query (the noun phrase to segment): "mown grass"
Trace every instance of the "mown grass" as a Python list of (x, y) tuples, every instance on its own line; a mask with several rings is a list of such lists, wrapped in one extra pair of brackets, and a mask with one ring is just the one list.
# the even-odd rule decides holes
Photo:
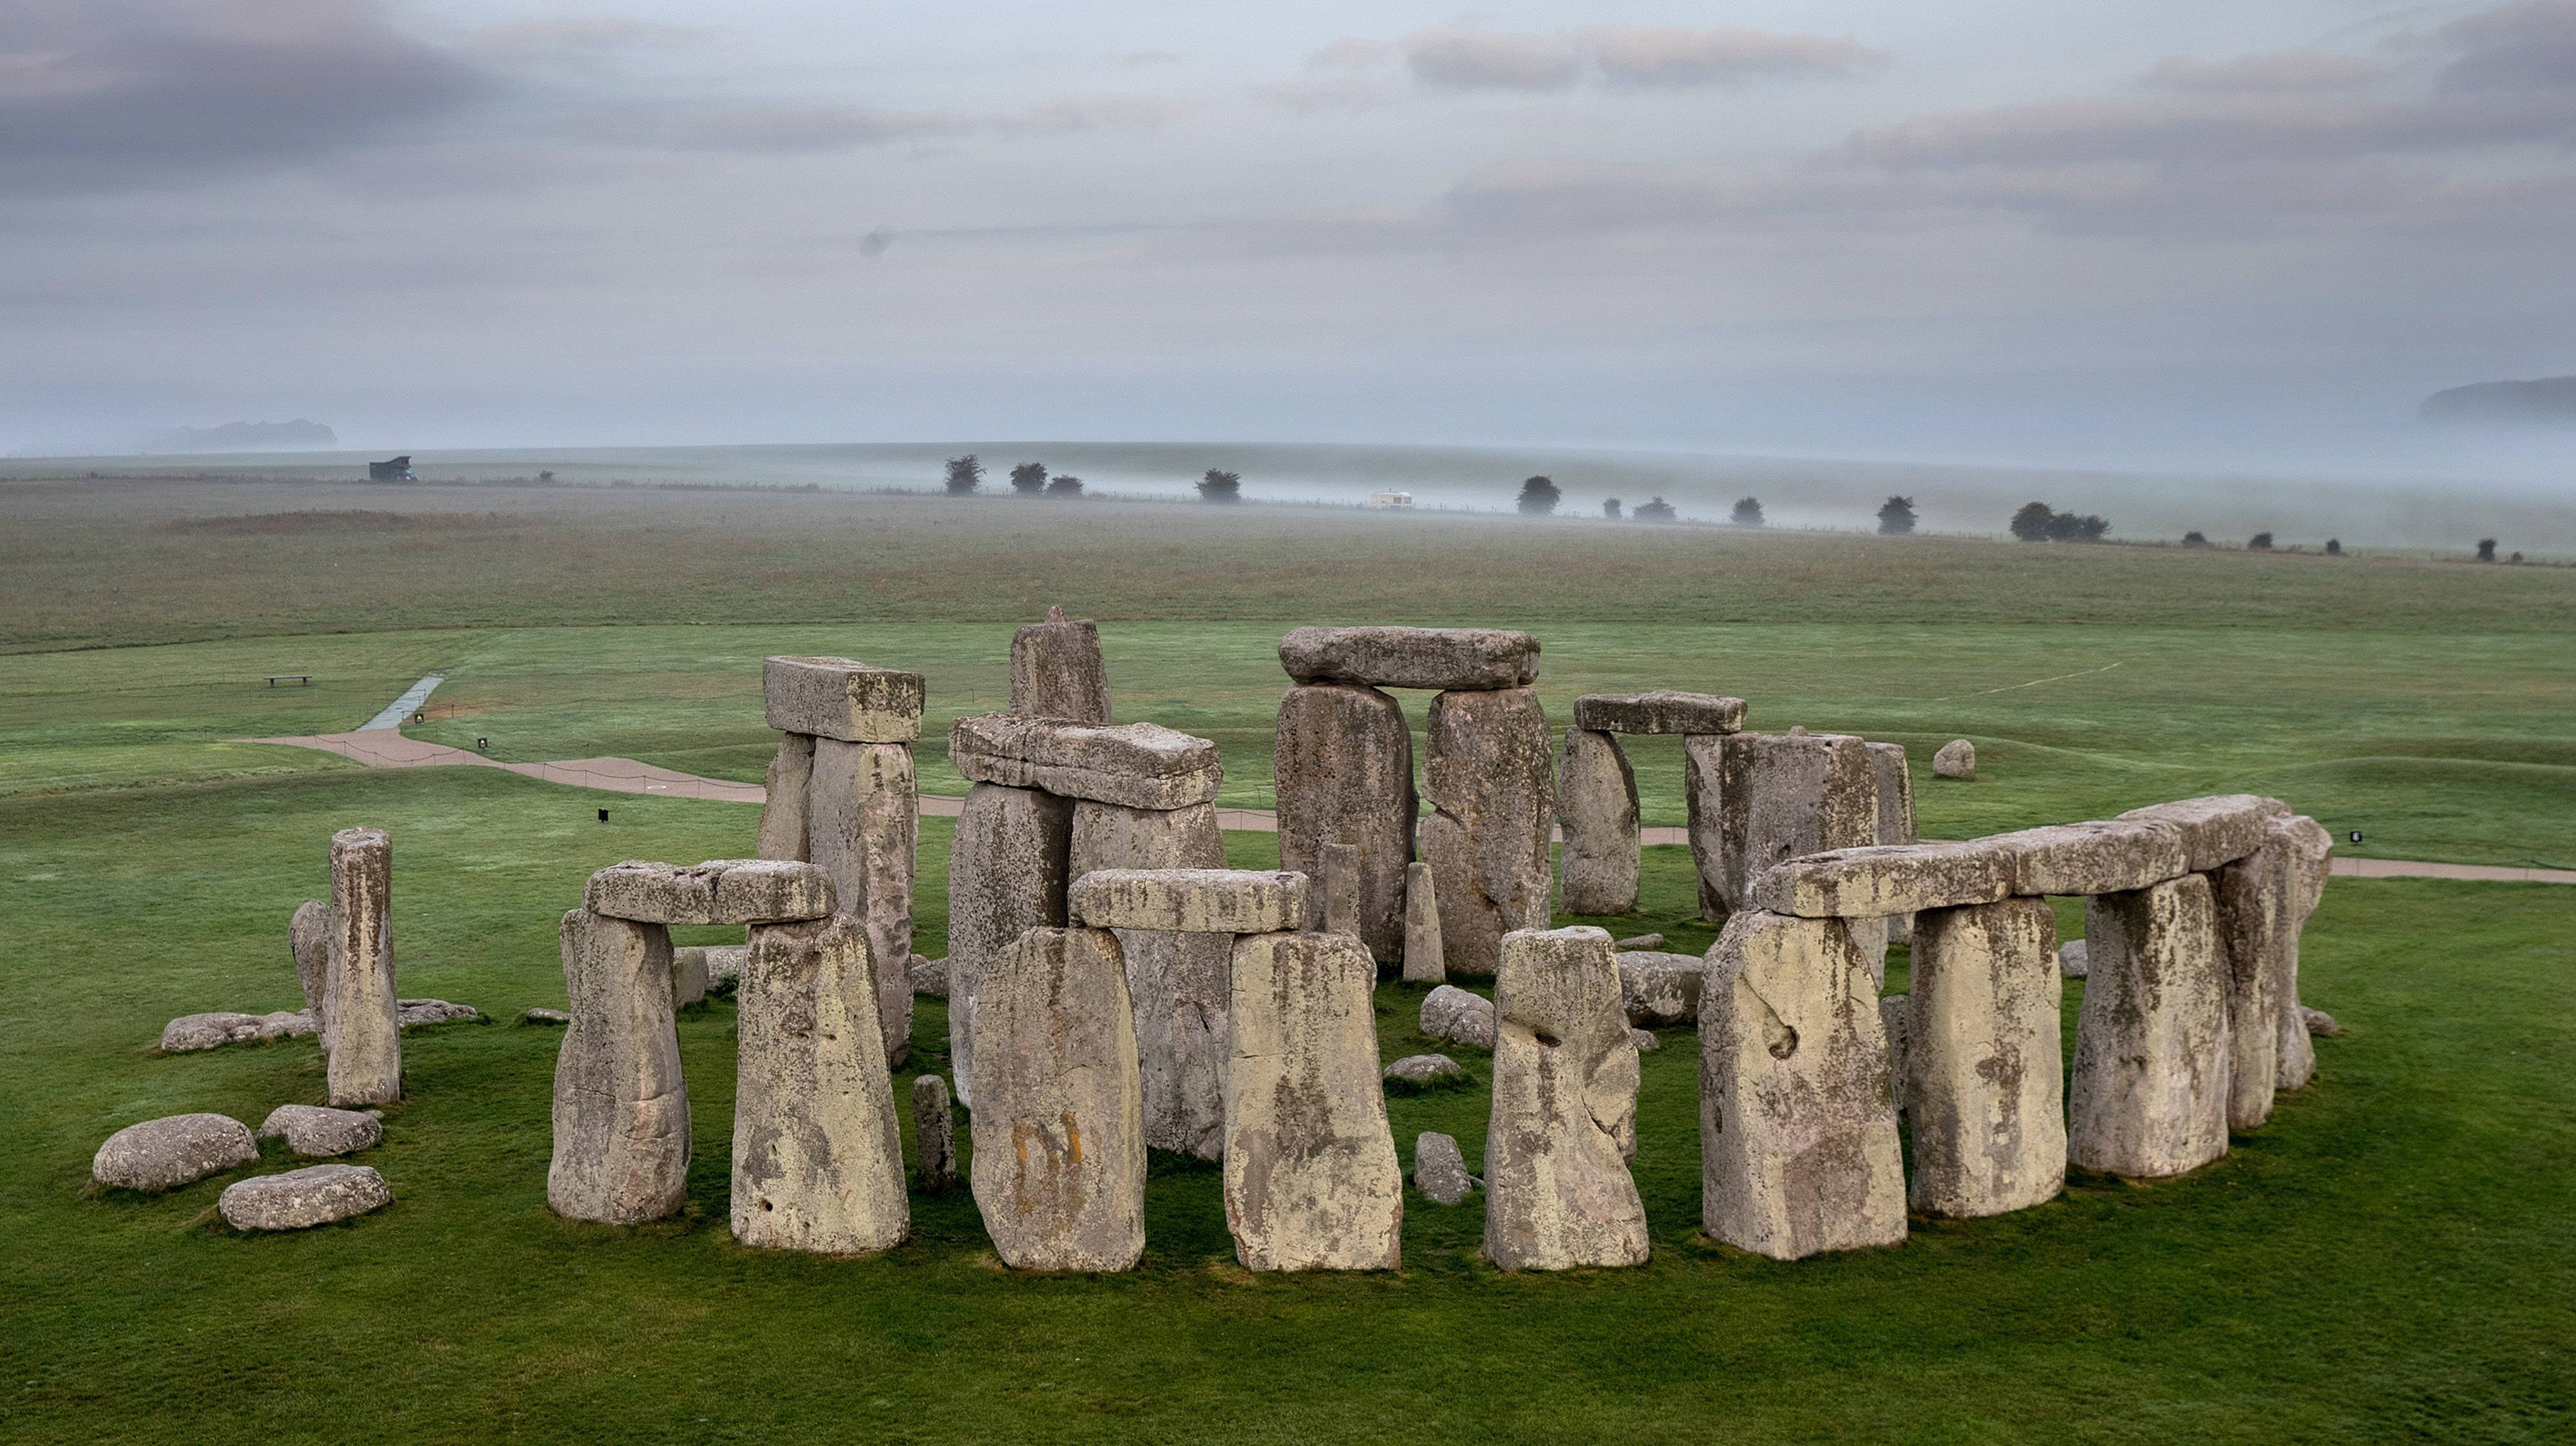
[[(0, 1115), (15, 1165), (1, 1180), (0, 1434), (12, 1441), (1376, 1440), (1420, 1434), (1491, 1440), (2315, 1441), (2563, 1439), (2573, 1425), (2576, 1260), (2563, 1239), (2576, 1171), (2576, 1030), (2566, 1005), (2568, 899), (2547, 886), (2335, 881), (2307, 936), (2305, 991), (2351, 1030), (2322, 1044), (2323, 1077), (2212, 1169), (2151, 1187), (2084, 1177), (2058, 1203), (1994, 1221), (1927, 1224), (1899, 1249), (1777, 1265), (1700, 1241), (1692, 1041), (1680, 1030), (1646, 1058), (1638, 1168), (1656, 1254), (1642, 1270), (1507, 1278), (1475, 1259), (1481, 1210), (1408, 1199), (1404, 1270), (1394, 1276), (1253, 1278), (1234, 1267), (1212, 1170), (1157, 1161), (1144, 1268), (1115, 1278), (1027, 1278), (999, 1270), (966, 1197), (915, 1198), (913, 1242), (879, 1261), (832, 1260), (739, 1250), (724, 1230), (734, 1014), (721, 1000), (681, 1020), (698, 1139), (686, 1218), (634, 1231), (567, 1224), (543, 1208), (554, 1032), (499, 1023), (418, 1032), (406, 1039), (407, 1095), (371, 1152), (399, 1199), (378, 1216), (293, 1237), (237, 1238), (208, 1215), (223, 1177), (156, 1199), (85, 1192), (89, 1152), (123, 1123), (192, 1108), (257, 1119), (277, 1103), (319, 1098), (322, 1069), (305, 1042), (160, 1058), (148, 1046), (173, 1013), (293, 1002), (284, 920), (323, 885), (327, 834), (360, 821), (392, 829), (402, 990), (473, 1002), (500, 1020), (562, 998), (553, 927), (590, 869), (622, 856), (713, 857), (743, 851), (750, 809), (675, 800), (608, 801), (494, 772), (330, 773), (0, 799), (0, 931), (21, 966), (0, 975)], [(1420, 1129), (1446, 1129), (1481, 1158), (1482, 1088), (1391, 1100), (1402, 1152)], [(1687, 860), (1657, 849), (1637, 930), (1689, 914)], [(924, 824), (924, 946), (939, 953), (945, 832)], [(1415, 990), (1380, 990), (1382, 1052), (1414, 1053)], [(916, 1068), (942, 1065), (942, 1008), (922, 1000)], [(1238, 863), (1265, 862), (1270, 839), (1235, 835)], [(1454, 1050), (1483, 1086), (1488, 1060)]]

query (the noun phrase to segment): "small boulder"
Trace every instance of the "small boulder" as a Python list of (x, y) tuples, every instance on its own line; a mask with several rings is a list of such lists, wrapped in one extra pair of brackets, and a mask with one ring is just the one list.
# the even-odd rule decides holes
[(949, 994), (948, 962), (945, 957), (933, 960), (915, 953), (909, 957), (907, 971), (912, 991), (917, 995), (947, 998)]
[(1461, 1149), (1453, 1136), (1436, 1132), (1424, 1132), (1417, 1137), (1414, 1185), (1426, 1197), (1439, 1205), (1457, 1205), (1482, 1183), (1466, 1170)]
[(258, 1139), (282, 1139), (292, 1153), (303, 1158), (328, 1158), (375, 1146), (382, 1137), (381, 1110), (355, 1111), (299, 1104), (279, 1105), (257, 1129)]
[(533, 1007), (523, 1012), (519, 1022), (524, 1025), (561, 1027), (570, 1025), (571, 1017), (567, 1012), (549, 1008)]
[(404, 1029), (476, 1019), (481, 1016), (474, 1008), (437, 999), (403, 999), (398, 1001), (398, 1023)]
[(1643, 935), (1614, 940), (1613, 946), (1614, 952), (1662, 951), (1666, 937), (1660, 933), (1650, 933)]
[(2342, 1033), (2339, 1022), (2331, 1015), (2322, 1010), (2301, 1004), (2300, 1009), (2308, 1033), (2313, 1036), (2335, 1037)]
[(93, 1161), (93, 1179), (100, 1185), (150, 1192), (164, 1192), (257, 1160), (258, 1148), (249, 1127), (227, 1116), (211, 1113), (194, 1113), (161, 1118), (132, 1125), (112, 1135), (98, 1150)]
[(1624, 1009), (1629, 1023), (1649, 1029), (1696, 1022), (1706, 961), (1699, 955), (1650, 951), (1627, 951), (1615, 955)]
[(1392, 1085), (1408, 1086), (1416, 1090), (1465, 1080), (1467, 1076), (1462, 1066), (1446, 1056), (1439, 1054), (1425, 1054), (1405, 1057), (1388, 1065), (1383, 1072), (1384, 1080)]
[(1639, 1052), (1652, 1052), (1660, 1047), (1659, 1037), (1650, 1030), (1631, 1027), (1630, 1032), (1631, 1042)]
[(1444, 984), (1434, 988), (1424, 999), (1419, 1018), (1420, 1031), (1427, 1036), (1490, 1051), (1495, 1040), (1495, 1010), (1490, 1000), (1462, 989)]
[(224, 1189), (217, 1206), (227, 1223), (243, 1231), (277, 1231), (303, 1229), (363, 1215), (389, 1204), (394, 1197), (378, 1171), (364, 1166), (326, 1164), (240, 1180)]
[(2063, 977), (2079, 979), (2087, 977), (2088, 957), (2086, 942), (2079, 938), (2066, 941), (2060, 945), (2058, 952), (2059, 969)]
[(318, 1028), (312, 1010), (255, 1015), (231, 1012), (209, 1012), (180, 1017), (166, 1024), (158, 1047), (164, 1052), (193, 1052), (232, 1044), (311, 1036)]
[(1974, 781), (1976, 774), (1975, 748), (1968, 739), (1956, 739), (1944, 745), (1936, 751), (1933, 761), (1933, 773), (1936, 778), (1964, 781)]

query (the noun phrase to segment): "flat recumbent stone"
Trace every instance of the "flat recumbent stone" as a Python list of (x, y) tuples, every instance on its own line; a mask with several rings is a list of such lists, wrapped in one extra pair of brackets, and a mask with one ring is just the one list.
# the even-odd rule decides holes
[(829, 875), (816, 865), (788, 860), (714, 860), (686, 866), (640, 861), (626, 861), (594, 873), (585, 891), (585, 907), (602, 916), (646, 923), (705, 925), (740, 925), (820, 919), (834, 912), (837, 897)]
[(876, 667), (845, 658), (780, 656), (764, 659), (763, 678), (767, 725), (785, 734), (806, 735), (855, 743), (909, 743), (919, 736), (925, 697), (924, 679), (920, 674)]
[(1301, 873), (1210, 869), (1105, 869), (1088, 873), (1075, 880), (1068, 893), (1069, 914), (1075, 922), (1089, 927), (1239, 935), (1298, 930), (1309, 907), (1310, 885)]
[(2007, 854), (1976, 842), (1869, 846), (1820, 852), (1775, 865), (1753, 880), (1752, 901), (1755, 908), (1802, 917), (1870, 918), (1998, 902), (2012, 893)]
[(227, 1223), (243, 1231), (278, 1231), (310, 1228), (366, 1214), (391, 1203), (394, 1196), (377, 1170), (363, 1166), (325, 1164), (237, 1181), (222, 1192), (217, 1205)]
[(1485, 690), (1524, 687), (1536, 679), (1540, 644), (1532, 634), (1502, 630), (1372, 626), (1368, 627), (1300, 627), (1283, 636), (1279, 651), (1283, 669), (1299, 683), (1349, 682), (1384, 687), (1442, 690)]
[(1224, 776), (1216, 743), (1147, 722), (1111, 726), (989, 712), (956, 719), (950, 730), (950, 762), (968, 781), (1040, 789), (1058, 796), (1146, 809), (1173, 810), (1213, 801)]
[(111, 1135), (94, 1156), (92, 1178), (102, 1185), (149, 1192), (167, 1191), (258, 1159), (258, 1148), (248, 1127), (229, 1117), (211, 1112), (166, 1117), (131, 1125)]
[(1586, 730), (1637, 735), (1705, 735), (1735, 733), (1742, 730), (1748, 704), (1741, 698), (1668, 690), (1631, 694), (1589, 694), (1578, 698), (1574, 704), (1575, 727)]

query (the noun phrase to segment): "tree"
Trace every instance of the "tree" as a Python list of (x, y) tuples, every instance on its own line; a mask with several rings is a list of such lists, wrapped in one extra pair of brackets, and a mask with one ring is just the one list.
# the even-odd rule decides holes
[(1634, 514), (1635, 520), (1660, 523), (1675, 521), (1675, 509), (1660, 496), (1655, 496), (1650, 502), (1637, 508)]
[(1552, 514), (1561, 497), (1560, 489), (1548, 476), (1540, 475), (1527, 478), (1517, 498), (1517, 510), (1525, 516), (1547, 516)]
[(1748, 496), (1737, 501), (1732, 510), (1730, 520), (1734, 525), (1746, 527), (1760, 527), (1764, 525), (1763, 507), (1757, 498)]
[(2088, 514), (2079, 518), (2069, 514), (2061, 514), (2060, 519), (2069, 525), (2065, 535), (2068, 541), (2100, 542), (2111, 527), (2108, 520), (2100, 515)]
[(1197, 486), (1202, 501), (1219, 504), (1235, 504), (1241, 501), (1241, 479), (1238, 473), (1216, 469), (1208, 469)]
[(2025, 504), (2014, 513), (2008, 525), (2011, 536), (2029, 543), (2051, 540), (2051, 528), (2057, 514), (2046, 503), (2034, 501)]
[(2268, 551), (2274, 548), (2274, 535), (2268, 531), (2256, 533), (2246, 544), (2248, 550), (2259, 551)]
[(2182, 545), (2186, 547), (2203, 548), (2209, 546), (2205, 533), (2199, 530), (2187, 531), (2182, 540)]
[(951, 495), (971, 495), (979, 490), (984, 469), (974, 453), (960, 457), (948, 459), (946, 463), (946, 490)]
[(2477, 561), (2491, 563), (2496, 560), (2497, 539), (2489, 538), (2480, 540), (2477, 544)]
[(1881, 535), (1899, 535), (1910, 534), (1916, 529), (1917, 521), (1913, 499), (1902, 495), (1891, 495), (1877, 512)]
[(1045, 490), (1049, 475), (1049, 468), (1043, 462), (1025, 462), (1012, 468), (1009, 480), (1016, 494), (1023, 496), (1038, 496)]
[(2326, 541), (2324, 549), (2327, 556), (2342, 556), (2342, 549), (2339, 539), (2331, 538)]
[(1078, 499), (1083, 495), (1083, 483), (1078, 477), (1067, 474), (1061, 474), (1053, 477), (1046, 485), (1044, 495), (1055, 498)]
[(1616, 497), (1605, 499), (1603, 506), (1603, 516), (1609, 520), (1619, 520), (1622, 516), (1622, 501)]

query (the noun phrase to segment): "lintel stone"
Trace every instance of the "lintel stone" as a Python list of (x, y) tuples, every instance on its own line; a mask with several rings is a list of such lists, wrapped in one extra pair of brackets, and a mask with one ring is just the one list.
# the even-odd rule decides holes
[(957, 718), (950, 731), (950, 761), (968, 781), (1041, 789), (1059, 796), (1147, 809), (1172, 810), (1214, 801), (1223, 775), (1216, 743), (1150, 723), (1106, 725), (992, 713)]
[(2169, 825), (2182, 836), (2188, 871), (2207, 872), (2260, 850), (2273, 823), (2291, 816), (2287, 805), (2279, 800), (2249, 793), (2192, 798), (2129, 811), (2118, 816), (2119, 821), (2143, 821)]
[(2000, 851), (2005, 856), (2014, 896), (2095, 895), (2138, 890), (2178, 878), (2191, 871), (2181, 832), (2156, 820), (2122, 820), (2053, 825), (1986, 837), (1975, 842)]
[(798, 921), (828, 916), (835, 910), (836, 896), (829, 874), (813, 864), (789, 860), (735, 859), (684, 866), (643, 861), (625, 861), (594, 873), (585, 890), (585, 907), (607, 917), (662, 924), (729, 925)]
[(764, 660), (763, 677), (767, 725), (783, 733), (809, 735), (856, 743), (909, 743), (919, 737), (925, 699), (925, 683), (922, 674), (877, 667), (846, 658), (773, 656)]
[(1740, 698), (1671, 690), (1658, 690), (1633, 694), (1590, 694), (1577, 698), (1574, 707), (1575, 726), (1586, 730), (1637, 735), (1708, 735), (1741, 732), (1748, 704)]
[(1074, 922), (1091, 927), (1241, 935), (1302, 929), (1310, 903), (1310, 884), (1303, 873), (1209, 869), (1136, 870), (1113, 869), (1092, 871), (1075, 880), (1068, 893), (1068, 910)]
[(1300, 683), (1347, 682), (1382, 687), (1440, 690), (1490, 690), (1528, 686), (1536, 677), (1540, 645), (1536, 636), (1519, 631), (1385, 626), (1300, 627), (1284, 635), (1279, 649), (1284, 670)]
[(1756, 880), (1751, 894), (1755, 908), (1803, 917), (1867, 918), (1997, 902), (2013, 893), (2008, 856), (2001, 850), (1973, 842), (1867, 846), (1813, 854), (1771, 867)]

